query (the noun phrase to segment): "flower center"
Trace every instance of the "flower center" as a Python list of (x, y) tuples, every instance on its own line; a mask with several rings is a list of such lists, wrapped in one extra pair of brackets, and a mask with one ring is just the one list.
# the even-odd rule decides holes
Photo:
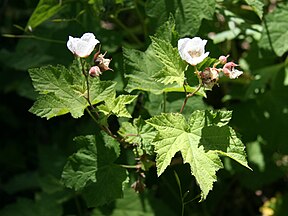
[(199, 48), (197, 49), (188, 51), (189, 55), (193, 58), (198, 57), (200, 57), (202, 54), (201, 50)]

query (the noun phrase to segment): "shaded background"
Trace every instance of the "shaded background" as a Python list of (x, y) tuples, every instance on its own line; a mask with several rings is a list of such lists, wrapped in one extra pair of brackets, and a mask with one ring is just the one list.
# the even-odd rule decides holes
[[(206, 100), (198, 99), (200, 108), (210, 107), (233, 110), (232, 126), (240, 134), (247, 149), (249, 165), (253, 168), (252, 172), (227, 159), (222, 159), (226, 168), (218, 172), (218, 180), (215, 184), (206, 201), (202, 203), (192, 202), (186, 206), (186, 215), (270, 215), (286, 215), (288, 203), (287, 182), (288, 152), (287, 142), (288, 120), (288, 94), (287, 37), (287, 28), (280, 25), (273, 28), (274, 23), (287, 23), (287, 1), (264, 1), (263, 10), (264, 18), (260, 19), (258, 14), (248, 7), (246, 1), (224, 1), (210, 7), (212, 1), (203, 1), (204, 15), (199, 19), (187, 14), (184, 21), (178, 13), (184, 4), (183, 9), (191, 10), (186, 5), (188, 1), (142, 1), (138, 0), (76, 1), (62, 1), (61, 9), (48, 19), (31, 29), (26, 27), (29, 19), (39, 2), (35, 0), (3, 0), (0, 6), (1, 39), (0, 62), (0, 125), (1, 129), (0, 162), (0, 215), (14, 216), (21, 215), (121, 215), (120, 209), (134, 209), (134, 215), (163, 215), (168, 208), (171, 215), (179, 215), (180, 203), (178, 189), (173, 170), (177, 171), (184, 191), (191, 190), (191, 199), (198, 191), (196, 183), (190, 172), (188, 165), (177, 165), (169, 167), (161, 177), (157, 178), (155, 169), (151, 168), (146, 175), (145, 208), (135, 193), (127, 192), (124, 199), (96, 209), (88, 209), (80, 195), (64, 187), (60, 181), (61, 173), (67, 157), (76, 151), (72, 141), (75, 136), (92, 133), (95, 128), (92, 122), (86, 117), (76, 120), (67, 115), (55, 118), (48, 121), (35, 116), (28, 111), (37, 96), (33, 90), (27, 69), (48, 64), (58, 64), (69, 65), (74, 58), (65, 46), (69, 35), (79, 36), (86, 32), (94, 32), (103, 45), (102, 50), (107, 50), (109, 56), (113, 56), (112, 67), (116, 73), (103, 74), (103, 79), (112, 79), (118, 82), (118, 89), (120, 93), (126, 84), (123, 77), (122, 46), (143, 50), (150, 44), (149, 35), (154, 34), (158, 26), (168, 19), (169, 13), (175, 14), (176, 27), (181, 37), (196, 35), (209, 40), (206, 49), (216, 58), (222, 54), (230, 54), (232, 59), (239, 63), (244, 72), (243, 77), (234, 81), (224, 80), (209, 93)], [(275, 43), (273, 31), (279, 30), (284, 37), (282, 46)], [(111, 119), (110, 123), (117, 131), (118, 119)], [(148, 107), (145, 112), (157, 113), (156, 108)], [(172, 94), (168, 96), (172, 102), (176, 97)], [(265, 31), (265, 27), (271, 30), (271, 36)], [(144, 112), (144, 107), (138, 107), (138, 112)], [(46, 1), (55, 4), (59, 1)]]

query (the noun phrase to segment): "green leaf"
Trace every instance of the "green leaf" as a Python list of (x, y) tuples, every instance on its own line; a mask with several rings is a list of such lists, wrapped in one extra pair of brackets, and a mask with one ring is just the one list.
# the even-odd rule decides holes
[(260, 0), (245, 0), (246, 3), (252, 7), (252, 8), (259, 17), (261, 20), (263, 16), (263, 11), (264, 3)]
[[(128, 79), (128, 83), (125, 89), (126, 91), (131, 92), (134, 90), (141, 90), (150, 92), (154, 94), (160, 94), (164, 92), (185, 92), (183, 86), (179, 86), (177, 83), (165, 85), (163, 83), (157, 82), (155, 78), (152, 78), (163, 69), (163, 65), (157, 58), (155, 53), (150, 46), (144, 53), (140, 51), (131, 49), (123, 48), (124, 61), (126, 74), (125, 75)], [(195, 87), (186, 86), (186, 90), (189, 92), (192, 92), (197, 88)], [(205, 92), (200, 90), (197, 94), (205, 97)]]
[(129, 182), (128, 174), (125, 169), (115, 164), (112, 164), (101, 167), (97, 173), (97, 182), (91, 184), (84, 188), (83, 192), (83, 196), (86, 202), (88, 207), (94, 207), (103, 205), (112, 201), (118, 198), (122, 198), (123, 194), (124, 186)]
[(161, 70), (154, 75), (152, 76), (157, 79), (155, 80), (157, 81), (165, 84), (165, 85), (174, 83), (175, 82), (180, 86), (182, 86), (184, 82), (185, 77), (185, 73), (184, 73), (188, 65), (181, 58), (178, 52), (178, 48), (173, 48), (170, 42), (167, 42), (163, 40), (155, 38), (156, 37), (151, 37), (152, 43), (152, 48), (154, 51), (156, 56), (163, 65)]
[[(30, 69), (29, 72), (31, 78), (35, 89), (40, 95), (38, 99), (29, 111), (41, 117), (45, 117), (48, 119), (57, 116), (65, 114), (69, 112), (71, 113), (72, 117), (77, 118), (83, 116), (84, 110), (89, 104), (86, 99), (87, 95), (86, 79), (77, 69), (75, 61), (74, 64), (68, 69), (61, 65), (55, 66), (46, 66), (39, 68)], [(115, 86), (116, 84), (110, 81), (100, 81), (99, 78), (89, 78), (90, 93), (89, 96), (90, 100), (93, 105), (105, 100), (105, 99), (110, 97), (115, 91)]]
[(96, 182), (98, 177), (97, 172), (104, 167), (108, 167), (113, 164), (113, 161), (118, 157), (120, 152), (118, 143), (110, 137), (108, 135), (104, 135), (104, 139), (100, 139), (100, 133), (98, 137), (90, 135), (77, 137), (74, 140), (78, 146), (79, 150), (71, 156), (69, 158), (63, 170), (62, 179), (65, 185), (70, 188), (74, 188), (75, 190), (79, 190), (85, 187), (86, 184), (90, 182)]
[(141, 156), (142, 155), (144, 151), (149, 154), (153, 154), (153, 149), (152, 142), (156, 134), (156, 132), (154, 128), (150, 125), (145, 123), (145, 121), (139, 117), (139, 118), (133, 120), (133, 124), (129, 122), (123, 122), (118, 132), (122, 137), (124, 137), (125, 141), (130, 143), (131, 144), (137, 144), (138, 152)]
[(158, 175), (161, 175), (170, 163), (176, 152), (180, 151), (182, 155), (184, 163), (189, 163), (191, 168), (191, 172), (195, 177), (202, 191), (201, 200), (205, 199), (212, 188), (213, 184), (216, 180), (216, 171), (223, 167), (223, 166), (218, 154), (227, 156), (235, 160), (244, 166), (249, 168), (246, 160), (246, 156), (243, 143), (238, 139), (233, 129), (226, 125), (231, 117), (231, 112), (220, 111), (215, 113), (211, 111), (194, 111), (188, 123), (182, 114), (176, 113), (160, 114), (162, 115), (155, 116), (148, 120), (146, 122), (156, 128), (158, 132), (154, 141), (155, 149), (157, 154), (156, 161)]
[(281, 56), (286, 52), (288, 51), (288, 31), (287, 33), (288, 25), (288, 21), (287, 23), (288, 15), (288, 4), (279, 4), (278, 6), (273, 12), (269, 14), (265, 17), (265, 21), (263, 25), (264, 32), (263, 32), (261, 40), (259, 42), (259, 46), (266, 49), (271, 49), (271, 48), (275, 51), (276, 55), (280, 57)]
[(81, 148), (77, 152), (70, 156), (63, 170), (62, 177), (64, 184), (68, 187), (77, 190), (81, 189), (85, 186), (88, 181), (96, 182), (96, 173), (98, 169), (97, 158), (97, 153), (96, 140), (94, 136), (87, 136), (85, 137), (75, 137), (75, 141)]
[(167, 20), (171, 12), (175, 19), (177, 32), (178, 31), (181, 37), (189, 35), (196, 35), (199, 28), (203, 19), (212, 19), (215, 9), (215, 0), (196, 0), (192, 1), (188, 0), (171, 0), (167, 2), (166, 0), (149, 0), (146, 5), (147, 15), (156, 19), (158, 19), (154, 21), (158, 22), (159, 27)]
[(265, 161), (263, 153), (261, 148), (262, 138), (260, 137), (258, 137), (256, 141), (252, 142), (247, 144), (247, 153), (249, 161), (250, 162), (258, 166), (259, 171), (264, 172), (265, 170)]
[(26, 26), (26, 29), (24, 30), (28, 30), (30, 28), (34, 29), (35, 28), (42, 23), (51, 17), (59, 12), (63, 7), (58, 0), (40, 0), (36, 8), (30, 18)]
[(125, 89), (126, 91), (131, 92), (134, 90), (141, 90), (153, 92), (155, 94), (161, 94), (164, 89), (164, 85), (155, 81), (152, 77), (155, 71), (161, 70), (161, 65), (153, 59), (152, 50), (148, 48), (145, 53), (140, 51), (131, 49), (123, 48), (123, 52), (126, 75), (124, 76), (128, 78), (128, 83)]
[(174, 17), (170, 14), (168, 21), (167, 21), (162, 25), (158, 28), (154, 36), (157, 38), (176, 45), (179, 37), (178, 33), (175, 28), (175, 22)]
[(66, 107), (70, 105), (65, 104), (65, 101), (64, 101), (59, 98), (55, 97), (56, 96), (52, 93), (49, 93), (49, 94), (39, 97), (38, 99), (34, 104), (29, 110), (31, 112), (38, 116), (44, 117), (48, 119), (49, 119), (56, 116), (63, 115), (69, 112), (69, 109)]
[(91, 135), (76, 137), (75, 139), (76, 143), (79, 147), (79, 150), (71, 156), (69, 158), (64, 168), (62, 175), (62, 179), (65, 185), (76, 190), (83, 189), (83, 195), (89, 207), (101, 205), (110, 202), (115, 199), (122, 197), (122, 191), (124, 186), (128, 179), (127, 174), (125, 169), (113, 163), (118, 158), (120, 151), (119, 143), (108, 135), (97, 133), (95, 136)]
[(130, 118), (132, 117), (125, 106), (126, 105), (131, 103), (138, 97), (134, 95), (121, 95), (116, 98), (114, 94), (114, 98), (109, 98), (109, 99), (105, 101), (105, 105), (101, 105), (98, 107), (99, 111), (104, 113), (106, 115), (114, 114), (118, 117), (125, 117)]

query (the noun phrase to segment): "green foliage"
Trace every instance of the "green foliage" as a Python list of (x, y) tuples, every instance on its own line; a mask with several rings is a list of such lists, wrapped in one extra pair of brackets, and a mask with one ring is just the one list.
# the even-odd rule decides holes
[(125, 107), (125, 105), (132, 103), (137, 97), (138, 96), (126, 95), (121, 95), (116, 98), (115, 97), (109, 98), (109, 100), (106, 99), (105, 104), (106, 105), (101, 105), (98, 107), (100, 112), (102, 112), (106, 115), (109, 116), (110, 114), (114, 114), (118, 117), (125, 117), (130, 118), (132, 117), (128, 111)]
[[(125, 75), (128, 79), (128, 83), (125, 89), (126, 91), (131, 92), (134, 90), (141, 90), (150, 92), (154, 94), (160, 94), (164, 92), (184, 92), (183, 84), (185, 77), (184, 73), (187, 68), (187, 64), (182, 60), (178, 54), (177, 48), (175, 48), (171, 45), (175, 38), (175, 29), (174, 19), (171, 18), (160, 27), (160, 30), (165, 33), (160, 34), (159, 30), (155, 35), (155, 37), (151, 37), (152, 42), (145, 52), (124, 48), (123, 52), (125, 68)], [(187, 86), (185, 91), (192, 92), (197, 88), (188, 86)], [(205, 97), (205, 92), (201, 89), (197, 94)]]
[(29, 28), (33, 30), (35, 28), (45, 21), (47, 20), (59, 12), (64, 7), (61, 5), (61, 1), (53, 0), (40, 0), (36, 8), (33, 13), (30, 17), (28, 22), (26, 26), (26, 31), (30, 29)]
[(250, 5), (255, 12), (259, 17), (261, 20), (263, 16), (263, 9), (264, 5), (262, 1), (260, 0), (245, 0), (248, 5)]
[[(63, 181), (66, 186), (78, 190), (82, 189), (84, 192), (84, 197), (89, 207), (102, 205), (115, 199), (122, 197), (122, 190), (127, 179), (127, 175), (125, 169), (122, 168), (113, 163), (120, 154), (119, 143), (107, 135), (105, 135), (102, 139), (100, 133), (95, 136), (89, 135), (75, 138), (75, 141), (78, 146), (79, 150), (69, 158), (64, 168), (62, 176)], [(101, 196), (97, 195), (96, 191), (101, 194)]]
[(284, 30), (288, 28), (288, 25), (285, 18), (288, 16), (288, 5), (287, 3), (285, 4), (281, 4), (271, 13), (266, 16), (265, 19), (263, 28), (264, 30), (260, 43), (260, 46), (267, 49), (273, 49), (277, 56), (281, 56), (286, 52), (288, 51), (288, 34), (286, 30)]
[(149, 0), (146, 5), (147, 15), (157, 19), (159, 25), (163, 24), (167, 19), (171, 12), (175, 18), (175, 21), (177, 24), (176, 28), (180, 35), (181, 36), (192, 35), (196, 34), (200, 26), (203, 19), (212, 19), (214, 13), (215, 7), (215, 0), (196, 0), (192, 2), (188, 0), (172, 0), (169, 4), (164, 0)]
[[(0, 184), (0, 215), (88, 215), (216, 215), (263, 215), (272, 211), (278, 215), (286, 215), (288, 189), (286, 185), (288, 166), (287, 130), (288, 126), (287, 117), (288, 86), (287, 29), (288, 10), (286, 1), (236, 0), (232, 1), (196, 0), (86, 0), (82, 1), (32, 0), (18, 2), (11, 0), (1, 4), (2, 15), (0, 61), (2, 66), (0, 76), (1, 88), (0, 123), (4, 129), (1, 141), (0, 162), (1, 167)], [(194, 67), (182, 60), (177, 49), (177, 43), (180, 38), (195, 36), (208, 40), (204, 51), (210, 52), (209, 56)], [(73, 57), (65, 45), (69, 36), (79, 37), (86, 32), (92, 32), (100, 42), (88, 58), (78, 58), (71, 64)], [(229, 55), (228, 62), (239, 64), (236, 68), (245, 72), (237, 79), (227, 79), (217, 58)], [(209, 82), (212, 77), (202, 72), (208, 67), (217, 67), (219, 74), (219, 79), (210, 91), (198, 83)], [(101, 72), (94, 77), (89, 75), (90, 66), (101, 66)], [(103, 62), (92, 57), (98, 50), (105, 55)], [(102, 66), (109, 63), (110, 70), (105, 71)], [(29, 111), (44, 119), (36, 118), (27, 111), (31, 107)]]
[(171, 43), (162, 40), (154, 37), (151, 37), (152, 43), (152, 48), (154, 51), (156, 56), (163, 65), (161, 70), (154, 75), (153, 76), (156, 80), (158, 82), (164, 83), (165, 85), (176, 82), (179, 86), (182, 86), (184, 82), (185, 77), (184, 76), (184, 72), (186, 69), (187, 65), (181, 58), (178, 54), (178, 52), (177, 48), (173, 48), (171, 44)]
[(157, 155), (156, 162), (158, 175), (161, 175), (170, 163), (175, 154), (180, 150), (184, 163), (189, 163), (191, 168), (191, 172), (195, 177), (202, 191), (201, 200), (205, 199), (212, 188), (213, 184), (216, 180), (216, 171), (223, 167), (218, 154), (227, 156), (235, 160), (245, 166), (249, 168), (245, 157), (244, 145), (237, 137), (233, 129), (226, 125), (231, 117), (231, 112), (216, 113), (216, 114), (206, 111), (195, 111), (191, 116), (188, 122), (185, 119), (181, 114), (164, 114), (153, 117), (146, 122), (155, 127), (158, 132), (154, 141), (155, 149)]
[[(41, 117), (45, 117), (48, 119), (57, 116), (65, 114), (69, 112), (71, 113), (72, 117), (77, 118), (82, 117), (84, 110), (89, 104), (87, 100), (88, 95), (87, 93), (88, 89), (85, 85), (86, 80), (79, 70), (77, 71), (74, 64), (68, 69), (60, 65), (58, 66), (46, 66), (39, 68), (30, 69), (29, 71), (35, 90), (39, 92), (40, 95), (38, 99), (30, 110), (33, 113)], [(115, 83), (108, 81), (101, 81), (97, 78), (93, 79), (89, 79), (89, 83), (91, 91), (89, 93), (89, 99), (92, 105), (96, 104), (110, 97), (114, 92)]]
[(156, 134), (156, 132), (151, 125), (145, 123), (145, 121), (139, 117), (139, 118), (134, 119), (133, 124), (129, 122), (123, 122), (118, 132), (125, 140), (127, 142), (131, 144), (137, 145), (137, 150), (140, 155), (142, 155), (145, 153), (152, 155), (153, 153), (153, 148), (151, 144)]

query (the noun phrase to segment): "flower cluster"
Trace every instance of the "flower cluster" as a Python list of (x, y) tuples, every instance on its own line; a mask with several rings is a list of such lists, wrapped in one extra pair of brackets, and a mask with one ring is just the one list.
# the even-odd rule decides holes
[[(197, 71), (196, 65), (202, 62), (209, 54), (209, 52), (205, 52), (205, 46), (208, 40), (203, 40), (199, 37), (191, 38), (183, 38), (178, 41), (178, 49), (180, 57), (190, 65), (195, 66), (197, 75), (201, 82), (206, 88), (211, 89), (219, 81), (220, 72), (231, 79), (235, 79), (244, 73), (234, 68), (238, 65), (233, 62), (227, 62), (227, 58), (230, 56), (220, 56), (217, 61), (212, 67), (208, 67), (201, 71)], [(215, 67), (220, 64), (224, 66), (221, 68), (217, 68)]]
[[(71, 36), (69, 36), (69, 39), (67, 43), (67, 48), (76, 56), (81, 58), (85, 58), (89, 56), (93, 51), (98, 43), (100, 43), (95, 37), (93, 33), (86, 33), (80, 38), (74, 38)], [(106, 51), (104, 54), (100, 54), (100, 47), (98, 51), (95, 55), (94, 55), (93, 61), (94, 59), (94, 66), (91, 67), (89, 71), (89, 75), (92, 77), (98, 76), (102, 74), (102, 72), (106, 71), (107, 70), (112, 70), (109, 66), (111, 59), (108, 59), (104, 58), (106, 53)]]

